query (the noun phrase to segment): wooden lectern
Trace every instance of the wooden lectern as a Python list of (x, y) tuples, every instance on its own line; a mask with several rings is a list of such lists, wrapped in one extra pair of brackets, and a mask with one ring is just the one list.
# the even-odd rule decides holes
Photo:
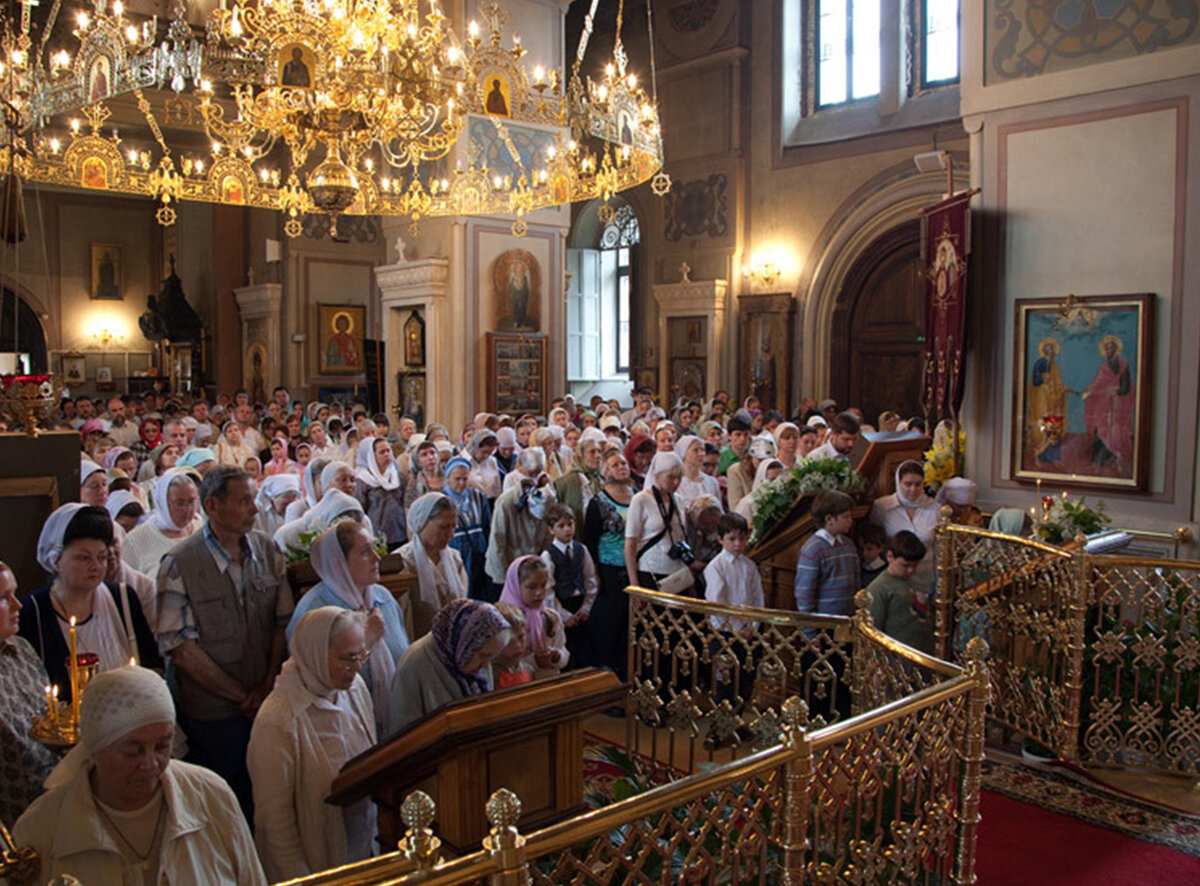
[[(820, 528), (809, 514), (813, 496), (806, 495), (795, 501), (787, 515), (768, 533), (747, 551), (746, 555), (760, 567), (766, 608), (795, 610), (794, 591), (796, 565), (800, 549), (810, 536)], [(895, 492), (894, 472), (901, 462), (908, 459), (921, 460), (930, 440), (918, 434), (862, 434), (850, 456), (866, 479), (869, 500)], [(866, 519), (870, 511), (870, 504), (863, 504), (852, 510), (855, 522)]]
[(527, 831), (578, 813), (583, 807), (583, 717), (621, 702), (627, 691), (612, 672), (588, 668), (514, 688), (489, 693), (449, 704), (387, 741), (349, 761), (333, 783), (328, 803), (343, 806), (370, 794), (379, 808), (379, 842), (382, 852), (393, 851), (406, 830), (399, 814), (405, 796), (418, 788), (431, 796), (437, 805), (436, 830), (447, 850), (459, 855), (475, 850), (489, 830), (484, 808), (491, 793), (503, 787), (512, 790), (522, 801), (521, 829)]

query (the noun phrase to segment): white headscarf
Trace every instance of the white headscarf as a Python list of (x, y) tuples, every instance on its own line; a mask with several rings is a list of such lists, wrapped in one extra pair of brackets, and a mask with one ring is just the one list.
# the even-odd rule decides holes
[(81, 456), (80, 477), (79, 483), (81, 487), (93, 473), (106, 471), (103, 466), (93, 461), (85, 456)]
[[(303, 532), (324, 531), (338, 518), (348, 514), (366, 526), (369, 534), (373, 531), (369, 520), (365, 515), (362, 505), (354, 498), (335, 488), (329, 488), (315, 507), (309, 510), (302, 518), (304, 525)], [(340, 468), (346, 466), (339, 463)]]
[(750, 456), (757, 459), (767, 459), (774, 458), (776, 454), (776, 444), (774, 436), (769, 432), (765, 432), (752, 439), (748, 451)]
[[(978, 485), (970, 479), (959, 477), (953, 477), (946, 481), (937, 493), (936, 500), (938, 504), (952, 504), (961, 506), (974, 505)], [(110, 496), (109, 501), (111, 505), (112, 496)]]
[(47, 519), (42, 528), (37, 545), (37, 562), (50, 574), (56, 574), (58, 562), (63, 550), (62, 540), (67, 527), (78, 511), (87, 506), (78, 502), (71, 502), (58, 507)]
[(496, 432), (497, 444), (499, 448), (507, 448), (516, 449), (518, 446), (515, 430), (510, 427), (501, 427)]
[(300, 492), (300, 479), (298, 475), (290, 474), (279, 474), (265, 477), (260, 486), (256, 495), (256, 504), (261, 512), (272, 507), (275, 499), (290, 491)]
[(311, 610), (298, 621), (289, 644), (291, 656), (284, 664), (273, 691), (285, 700), (285, 708), (294, 718), (319, 699), (332, 699), (337, 691), (332, 685), (328, 664), (328, 650), (335, 621), (347, 610), (330, 606)]
[(682, 470), (683, 464), (679, 456), (672, 452), (665, 452), (659, 451), (655, 455), (647, 472), (643, 487), (644, 491), (658, 486), (657, 479), (658, 475), (669, 471), (674, 468)]
[(401, 486), (400, 472), (389, 444), (387, 448), (388, 456), (388, 464), (386, 470), (380, 471), (375, 455), (375, 446), (377, 441), (385, 438), (369, 438), (361, 443), (357, 451), (356, 462), (357, 466), (356, 478), (371, 488), (382, 488), (386, 490), (395, 490)]
[(150, 724), (175, 722), (176, 716), (173, 700), (163, 678), (151, 670), (136, 666), (127, 666), (100, 673), (89, 682), (80, 702), (80, 741), (57, 766), (46, 780), (46, 789), (54, 789), (72, 782), (92, 761), (95, 755), (131, 732)]
[(120, 513), (122, 509), (131, 504), (136, 504), (145, 514), (145, 507), (141, 500), (129, 490), (122, 489), (112, 492), (108, 497), (106, 504), (106, 508), (114, 521), (114, 525), (117, 517)]
[[(310, 547), (310, 563), (324, 584), (351, 610), (368, 613), (374, 604), (377, 596), (389, 594), (381, 585), (371, 585), (360, 589), (354, 581), (345, 556), (337, 537), (337, 527), (331, 527), (315, 539)], [(394, 674), (396, 665), (385, 638), (381, 637), (371, 648), (370, 670), (372, 699), (379, 722), (388, 723), (391, 680)]]
[(679, 457), (681, 464), (685, 460), (686, 454), (693, 444), (700, 444), (702, 451), (705, 441), (701, 438), (694, 435), (686, 435), (679, 438), (674, 445), (674, 452)]
[[(425, 549), (419, 534), (430, 518), (435, 506), (443, 499), (453, 505), (449, 497), (439, 492), (430, 492), (418, 498), (411, 507), (408, 513), (408, 526), (411, 546), (419, 580), (418, 592), (422, 600), (439, 609), (440, 607), (436, 592), (436, 580), (433, 563)], [(443, 550), (439, 563), (451, 594), (457, 597), (467, 597), (467, 592), (461, 581), (460, 576), (447, 552), (448, 548)]]
[[(344, 461), (337, 460), (333, 460), (322, 470), (320, 478), (321, 496), (318, 500), (318, 502), (331, 490), (333, 481), (340, 469), (349, 469), (353, 474), (354, 468), (347, 465)], [(315, 502), (312, 507), (317, 507)]]
[(796, 433), (798, 436), (799, 430), (795, 424), (791, 422), (782, 422), (774, 428), (773, 435), (777, 449), (778, 449), (779, 442), (784, 432), (789, 430)]
[(756, 489), (766, 481), (767, 477), (767, 473), (772, 466), (776, 466), (786, 468), (778, 459), (772, 457), (762, 459), (756, 471), (752, 489)]
[(192, 482), (189, 472), (177, 467), (172, 467), (163, 473), (155, 482), (153, 499), (155, 505), (154, 516), (155, 524), (159, 529), (167, 531), (186, 531), (188, 525), (180, 526), (175, 524), (170, 514), (168, 500), (169, 488), (173, 483), (181, 478), (186, 482)]
[(308, 509), (315, 506), (319, 500), (324, 490), (321, 480), (324, 470), (332, 461), (327, 457), (321, 456), (312, 459), (306, 467), (301, 480), (301, 491)]

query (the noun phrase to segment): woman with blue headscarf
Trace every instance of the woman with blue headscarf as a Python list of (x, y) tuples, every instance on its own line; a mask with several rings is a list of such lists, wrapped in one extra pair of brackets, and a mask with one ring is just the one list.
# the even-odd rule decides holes
[(474, 599), (488, 599), (491, 582), (486, 573), (485, 560), (491, 525), (491, 506), (483, 492), (468, 485), (472, 465), (469, 459), (462, 456), (454, 456), (445, 465), (444, 472), (446, 479), (444, 493), (458, 507), (458, 517), (453, 537), (449, 545), (460, 554), (468, 579), (468, 596)]

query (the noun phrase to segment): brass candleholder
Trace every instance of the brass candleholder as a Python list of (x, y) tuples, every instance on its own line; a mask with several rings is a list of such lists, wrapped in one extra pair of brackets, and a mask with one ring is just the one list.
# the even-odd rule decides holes
[(32, 375), (0, 375), (0, 405), (11, 421), (22, 425), (27, 436), (36, 437), (39, 432), (38, 423), (47, 421), (55, 408), (62, 389), (61, 383), (51, 374)]
[(34, 740), (57, 752), (65, 752), (78, 743), (80, 737), (79, 726), (79, 701), (91, 680), (99, 671), (99, 657), (93, 653), (82, 653), (75, 656), (75, 667), (71, 669), (74, 694), (72, 703), (60, 702), (58, 698), (58, 686), (45, 687), (47, 705), (45, 715), (34, 715), (29, 733)]

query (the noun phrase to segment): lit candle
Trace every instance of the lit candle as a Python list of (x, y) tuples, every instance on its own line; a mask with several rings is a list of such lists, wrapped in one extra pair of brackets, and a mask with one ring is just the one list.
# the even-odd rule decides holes
[(1064, 488), (1061, 492), (1061, 497), (1064, 504), (1068, 499), (1068, 492)]
[(77, 653), (76, 622), (75, 616), (71, 616), (69, 620), (70, 679), (72, 696), (71, 705), (72, 726), (77, 727), (79, 720), (79, 675)]
[(131, 654), (130, 664), (135, 665), (139, 664), (136, 639), (131, 616), (131, 607), (128, 600), (126, 583), (123, 580), (119, 585), (120, 598), (124, 605), (124, 617), (125, 627), (129, 650)]
[(1036, 481), (1036, 487), (1039, 498), (1041, 497), (1041, 491), (1042, 481), (1040, 477)]
[(51, 687), (51, 715), (55, 728), (58, 728), (59, 716), (59, 706), (58, 702), (59, 688), (56, 684)]
[(48, 718), (51, 715), (52, 705), (51, 685), (45, 685), (44, 690), (46, 702), (46, 709)]

